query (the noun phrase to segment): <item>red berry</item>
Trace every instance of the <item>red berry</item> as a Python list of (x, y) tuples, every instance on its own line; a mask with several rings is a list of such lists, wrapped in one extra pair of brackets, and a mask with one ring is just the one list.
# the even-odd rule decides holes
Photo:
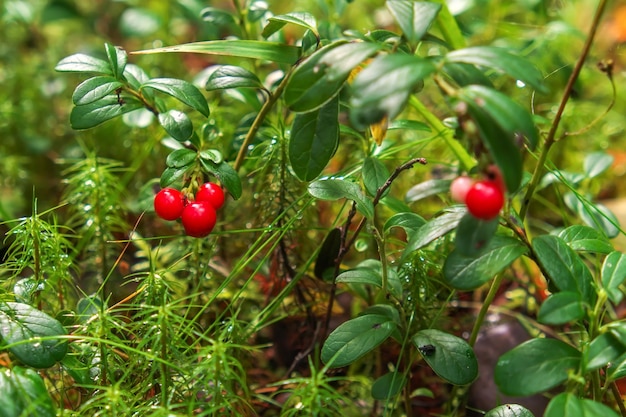
[(203, 201), (195, 201), (186, 205), (182, 213), (181, 219), (184, 228), (187, 235), (194, 237), (205, 237), (212, 231), (216, 223), (216, 213), (214, 208), (209, 202)]
[(213, 182), (208, 182), (201, 185), (198, 189), (196, 196), (196, 201), (206, 201), (210, 203), (216, 211), (223, 206), (225, 200), (225, 196), (223, 191), (221, 187)]
[(154, 199), (154, 208), (157, 215), (164, 220), (177, 220), (181, 215), (185, 205), (185, 199), (181, 192), (172, 188), (164, 188), (157, 193)]
[(472, 178), (465, 176), (460, 176), (453, 180), (450, 187), (451, 198), (455, 201), (460, 203), (464, 203), (466, 199), (467, 194), (469, 190), (475, 182)]
[(504, 204), (504, 194), (499, 185), (493, 181), (484, 180), (476, 182), (467, 193), (465, 202), (470, 213), (476, 218), (484, 220), (489, 220), (497, 217)]

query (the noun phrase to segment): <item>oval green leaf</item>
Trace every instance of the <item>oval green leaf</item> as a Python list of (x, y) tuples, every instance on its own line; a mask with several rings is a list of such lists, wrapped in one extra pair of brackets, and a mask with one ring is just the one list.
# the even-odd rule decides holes
[(592, 340), (585, 352), (585, 371), (587, 372), (604, 367), (611, 363), (622, 355), (626, 353), (626, 347), (616, 338), (610, 333), (603, 333)]
[(377, 400), (388, 400), (398, 395), (407, 383), (407, 379), (405, 375), (399, 372), (389, 372), (376, 379), (372, 385), (371, 392), (373, 398)]
[(512, 396), (528, 396), (544, 392), (557, 386), (567, 380), (569, 372), (578, 369), (581, 358), (580, 352), (575, 348), (557, 339), (550, 339), (536, 338), (523, 343), (501, 356), (496, 364), (495, 373), (495, 381), (497, 385), (504, 394)]
[(463, 216), (456, 230), (455, 243), (455, 247), (458, 252), (464, 256), (473, 257), (479, 254), (487, 245), (494, 236), (499, 224), (499, 217), (488, 221), (475, 218), (475, 217), (468, 213)]
[(221, 65), (214, 71), (213, 71), (206, 82), (205, 89), (209, 91), (222, 89), (239, 88), (264, 88), (263, 85), (255, 74), (241, 67), (230, 65)]
[(376, 157), (366, 157), (363, 162), (362, 171), (363, 181), (365, 188), (369, 195), (376, 196), (379, 188), (383, 186), (389, 178), (390, 174), (386, 166)]
[(342, 198), (346, 198), (356, 202), (357, 210), (367, 218), (374, 218), (374, 207), (372, 201), (365, 196), (358, 184), (350, 181), (338, 179), (326, 179), (315, 181), (309, 184), (308, 191), (313, 197), (323, 200), (337, 200)]
[(321, 353), (321, 358), (323, 362), (334, 368), (349, 365), (362, 357), (374, 349), (387, 339), (397, 327), (396, 323), (391, 321), (388, 317), (380, 315), (368, 314), (350, 320), (342, 324), (338, 327), (329, 335), (322, 348)]
[(605, 259), (602, 266), (601, 275), (602, 284), (607, 293), (609, 298), (615, 305), (619, 304), (624, 297), (624, 294), (620, 288), (626, 279), (626, 254), (615, 251), (609, 254)]
[(279, 30), (284, 26), (289, 23), (309, 30), (315, 34), (316, 38), (319, 38), (319, 34), (317, 30), (317, 23), (315, 17), (311, 14), (307, 12), (293, 12), (285, 14), (270, 17), (266, 26), (263, 28), (262, 35), (266, 39)]
[(548, 405), (543, 417), (618, 417), (618, 414), (610, 408), (600, 403), (589, 399), (579, 398), (575, 395), (571, 393), (561, 393), (552, 399)]
[(582, 260), (563, 240), (556, 236), (550, 235), (543, 235), (536, 238), (532, 241), (533, 250), (544, 271), (548, 274), (547, 279), (551, 280), (559, 290), (578, 293), (582, 296), (582, 300), (590, 305), (595, 305), (596, 295), (593, 286), (593, 278), (589, 269)]
[(204, 169), (218, 178), (221, 183), (231, 195), (236, 200), (240, 198), (243, 191), (241, 179), (235, 169), (225, 161), (218, 163), (213, 162), (205, 158), (201, 158), (200, 161)]
[(105, 44), (105, 49), (113, 74), (116, 79), (121, 80), (124, 72), (124, 69), (127, 63), (127, 55), (123, 48), (106, 43)]
[(12, 369), (5, 369), (0, 371), (0, 391), (3, 395), (0, 398), (0, 414), (4, 417), (30, 416), (45, 417), (52, 417), (56, 416), (56, 410), (45, 383), (39, 374), (35, 370), (23, 368), (15, 365)]
[(391, 217), (385, 222), (383, 230), (387, 233), (394, 227), (400, 227), (405, 230), (407, 235), (413, 235), (420, 227), (426, 223), (426, 220), (421, 216), (415, 213), (411, 212), (403, 212), (395, 214)]
[(301, 181), (312, 181), (320, 175), (336, 151), (339, 140), (339, 99), (333, 99), (317, 110), (310, 112), (296, 115), (292, 126), (289, 144), (289, 158), (293, 171)]
[(190, 139), (193, 134), (193, 126), (191, 121), (186, 114), (180, 111), (172, 109), (164, 113), (160, 113), (158, 116), (159, 123), (171, 137), (180, 142), (184, 142)]
[(448, 255), (443, 268), (444, 279), (453, 287), (460, 290), (471, 290), (479, 287), (500, 272), (506, 268), (515, 260), (526, 253), (528, 249), (518, 240), (512, 237), (496, 235), (476, 257), (463, 255), (457, 248)]
[(108, 75), (113, 75), (109, 63), (101, 59), (96, 58), (83, 54), (75, 54), (62, 59), (56, 66), (54, 70), (61, 72), (98, 73)]
[(405, 202), (409, 203), (417, 201), (435, 195), (448, 192), (450, 188), (451, 180), (443, 179), (430, 179), (423, 182), (412, 187), (406, 192), (405, 197)]
[(150, 80), (142, 85), (140, 89), (150, 88), (167, 94), (198, 111), (202, 114), (207, 117), (209, 116), (209, 109), (207, 101), (198, 88), (186, 81), (172, 78), (156, 78)]
[(545, 324), (555, 325), (559, 325), (582, 319), (585, 315), (585, 305), (580, 294), (575, 292), (564, 291), (550, 295), (542, 304), (538, 314), (538, 321)]
[(584, 160), (583, 165), (585, 173), (588, 178), (593, 178), (598, 176), (603, 173), (610, 168), (614, 160), (613, 156), (605, 152), (599, 151), (601, 152), (594, 152), (586, 156)]
[(0, 304), (0, 335), (10, 351), (23, 363), (34, 368), (49, 368), (62, 359), (66, 355), (68, 347), (66, 341), (60, 341), (53, 338), (65, 335), (66, 331), (58, 321), (45, 313), (26, 304), (10, 302)]
[(425, 329), (417, 332), (412, 341), (426, 362), (433, 370), (436, 374), (448, 382), (457, 385), (463, 385), (468, 384), (475, 380), (478, 375), (478, 363), (472, 348), (466, 341), (456, 336), (434, 329)]
[[(333, 228), (328, 233), (323, 242), (315, 262), (314, 273), (316, 277), (323, 280), (327, 280), (327, 271), (330, 270), (332, 275), (334, 273), (335, 263), (341, 247), (341, 230), (338, 228)], [(335, 277), (333, 275), (328, 281), (333, 281)]]
[(89, 104), (74, 107), (71, 112), (70, 117), (70, 123), (73, 129), (79, 130), (91, 128), (111, 119), (132, 111), (143, 108), (143, 104), (136, 100), (131, 98), (124, 98), (123, 102), (118, 101), (117, 97), (111, 96), (107, 96)]
[(558, 236), (566, 242), (574, 251), (599, 253), (604, 254), (608, 254), (613, 251), (613, 246), (605, 234), (598, 230), (585, 225), (573, 225), (561, 231)]
[(166, 166), (174, 168), (181, 168), (189, 166), (197, 157), (197, 153), (193, 150), (186, 148), (182, 148), (173, 151), (167, 156), (166, 161)]
[(118, 88), (122, 87), (124, 85), (111, 76), (96, 76), (86, 80), (77, 86), (73, 93), (72, 100), (75, 105), (83, 105), (91, 103), (106, 96)]
[(436, 19), (438, 14), (441, 9), (442, 5), (432, 2), (419, 2), (403, 0), (388, 0), (385, 4), (398, 24), (407, 40), (412, 43), (415, 43), (422, 39), (432, 24)]
[(487, 412), (483, 417), (535, 417), (531, 411), (520, 405), (516, 404), (505, 404), (497, 407)]

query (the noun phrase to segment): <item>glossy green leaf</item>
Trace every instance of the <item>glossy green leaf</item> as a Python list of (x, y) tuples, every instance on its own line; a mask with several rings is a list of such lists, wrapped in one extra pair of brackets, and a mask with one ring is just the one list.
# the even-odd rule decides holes
[(328, 364), (333, 368), (346, 366), (354, 362), (373, 350), (388, 338), (397, 327), (396, 323), (392, 321), (386, 316), (373, 314), (367, 314), (347, 321), (336, 328), (328, 337), (324, 343), (321, 352), (321, 358), (324, 363)]
[(111, 119), (121, 115), (138, 109), (143, 108), (143, 104), (136, 100), (129, 98), (125, 98), (122, 105), (115, 96), (106, 96), (106, 97), (86, 105), (76, 106), (72, 109), (70, 116), (70, 123), (73, 129), (79, 130), (91, 128)]
[(450, 187), (451, 180), (443, 179), (429, 179), (412, 187), (406, 192), (405, 197), (405, 202), (409, 203), (417, 201), (435, 195), (448, 192)]
[(385, 4), (402, 30), (403, 34), (409, 42), (414, 43), (421, 40), (437, 17), (442, 5), (431, 2), (420, 2), (405, 0), (388, 0)]
[(316, 20), (314, 16), (307, 12), (293, 12), (285, 14), (270, 17), (267, 24), (263, 29), (262, 35), (265, 39), (269, 37), (287, 24), (293, 24), (309, 30), (315, 34), (318, 39), (319, 37)]
[(13, 287), (13, 292), (15, 297), (15, 301), (20, 303), (31, 304), (34, 299), (35, 294), (46, 289), (46, 281), (40, 281), (36, 280), (33, 276), (27, 278), (23, 278), (17, 281)]
[(506, 187), (509, 192), (513, 192), (517, 190), (521, 182), (523, 173), (522, 160), (520, 150), (514, 139), (514, 132), (506, 132), (495, 119), (494, 113), (497, 109), (486, 106), (486, 102), (479, 100), (475, 100), (467, 96), (464, 101), (467, 105), (467, 110), (478, 129), (479, 136), (485, 146), (488, 150), (492, 158), (500, 170), (504, 179)]
[(592, 340), (585, 352), (585, 370), (586, 372), (601, 368), (606, 366), (613, 361), (618, 358), (626, 352), (626, 347), (610, 333), (603, 333)]
[(388, 400), (398, 395), (407, 383), (407, 379), (405, 375), (399, 372), (389, 372), (376, 379), (372, 385), (371, 392), (373, 398), (377, 400)]
[(470, 257), (478, 255), (481, 251), (485, 249), (488, 244), (494, 236), (499, 224), (499, 217), (488, 221), (475, 218), (475, 217), (468, 213), (463, 216), (456, 230), (455, 247), (459, 254)]
[(585, 225), (572, 225), (563, 230), (557, 235), (562, 239), (575, 251), (607, 254), (613, 251), (613, 246), (605, 234), (598, 230)]
[(609, 254), (605, 259), (602, 266), (601, 275), (602, 285), (606, 291), (609, 298), (616, 305), (620, 303), (624, 297), (624, 293), (621, 291), (620, 287), (626, 279), (626, 254), (615, 251)]
[(182, 148), (173, 151), (167, 156), (166, 160), (166, 164), (168, 167), (177, 168), (187, 167), (194, 162), (198, 155), (196, 151), (186, 148)]
[(530, 85), (541, 92), (548, 92), (543, 82), (544, 77), (538, 69), (525, 58), (511, 53), (504, 49), (488, 46), (476, 46), (452, 51), (447, 54), (445, 60), (448, 62), (459, 62), (471, 64), (490, 69), (497, 69), (507, 74), (515, 79)]
[(424, 247), (436, 239), (445, 235), (457, 227), (458, 223), (466, 212), (465, 206), (458, 206), (449, 208), (440, 215), (430, 220), (416, 231), (413, 235), (409, 236), (409, 240), (400, 260), (403, 260), (413, 252)]
[(125, 51), (120, 47), (105, 43), (105, 49), (112, 71), (114, 77), (119, 80), (121, 79), (124, 72), (124, 69), (127, 63), (127, 55)]
[(365, 42), (351, 42), (349, 43), (340, 43), (335, 47), (327, 51), (320, 59), (320, 65), (325, 68), (325, 76), (328, 81), (334, 81), (344, 79), (356, 68), (362, 63), (382, 49), (381, 45), (377, 43)]
[(351, 181), (336, 179), (327, 179), (312, 182), (308, 188), (309, 193), (316, 198), (323, 200), (337, 200), (342, 198), (346, 198), (356, 202), (357, 210), (366, 217), (370, 219), (374, 217), (374, 207), (372, 201), (365, 196), (359, 185)]
[(233, 14), (221, 9), (213, 7), (207, 7), (202, 10), (200, 15), (202, 19), (212, 25), (224, 26), (229, 25), (236, 25), (236, 18)]
[(448, 256), (443, 267), (443, 274), (446, 281), (453, 287), (460, 290), (471, 290), (479, 287), (500, 272), (506, 268), (515, 260), (527, 252), (527, 247), (518, 240), (512, 237), (495, 235), (491, 240), (477, 256), (467, 256), (463, 254), (457, 249), (453, 250)]
[(581, 354), (577, 349), (557, 339), (537, 338), (524, 342), (501, 356), (497, 362), (494, 374), (496, 384), (504, 394), (512, 396), (529, 396), (549, 390), (559, 385), (567, 380), (569, 372), (577, 370), (581, 359)]
[(566, 392), (559, 394), (550, 401), (543, 416), (546, 417), (619, 417), (615, 411), (603, 404), (586, 398), (580, 398), (572, 393)]
[(475, 380), (478, 375), (478, 363), (472, 348), (465, 340), (451, 334), (435, 329), (426, 329), (418, 331), (411, 340), (421, 354), (426, 363), (431, 367), (436, 374), (451, 384), (460, 385), (468, 384)]
[(8, 302), (0, 304), (0, 335), (5, 345), (9, 345), (8, 349), (23, 363), (34, 368), (49, 368), (62, 359), (67, 354), (67, 342), (54, 339), (56, 337), (65, 335), (66, 331), (58, 321), (45, 313), (26, 304)]
[(590, 305), (594, 305), (596, 296), (593, 286), (593, 278), (588, 268), (577, 254), (561, 239), (556, 236), (550, 235), (543, 235), (536, 238), (532, 241), (533, 250), (544, 271), (548, 274), (547, 279), (551, 280), (559, 290), (578, 293), (582, 296), (582, 300)]
[(49, 393), (45, 383), (41, 377), (35, 370), (15, 366), (10, 369), (4, 369), (0, 370), (0, 392), (2, 392), (2, 396), (0, 396), (0, 416), (5, 417), (33, 416), (42, 417), (56, 417), (56, 408)]
[(339, 140), (339, 99), (333, 99), (317, 110), (307, 113), (297, 114), (293, 122), (289, 144), (289, 159), (293, 171), (300, 180), (308, 182), (313, 180), (320, 175), (336, 151)]
[(214, 149), (206, 149), (199, 152), (199, 155), (201, 159), (212, 162), (216, 164), (220, 164), (224, 159), (223, 160), (223, 155), (218, 150)]
[(366, 157), (363, 162), (362, 171), (363, 181), (365, 188), (369, 195), (376, 196), (378, 189), (384, 185), (389, 178), (390, 174), (386, 166), (376, 157)]
[(73, 93), (72, 100), (75, 105), (83, 105), (91, 103), (104, 97), (124, 85), (111, 76), (96, 76), (86, 80), (77, 86)]
[(462, 63), (447, 62), (443, 67), (444, 72), (454, 80), (459, 86), (480, 85), (493, 88), (493, 84), (489, 78), (481, 71), (473, 65)]
[(148, 54), (177, 52), (186, 53), (198, 53), (214, 55), (221, 55), (264, 60), (288, 64), (295, 64), (300, 56), (300, 48), (298, 47), (274, 42), (250, 40), (215, 40), (190, 43), (173, 46), (133, 52), (133, 54)]
[(371, 268), (358, 268), (349, 270), (343, 272), (337, 276), (336, 281), (338, 283), (363, 284), (372, 285), (376, 286), (380, 288), (382, 285), (382, 278), (381, 274), (377, 271)]
[(535, 148), (539, 140), (539, 136), (530, 111), (526, 109), (503, 93), (488, 87), (480, 85), (470, 85), (459, 90), (459, 96), (465, 101), (473, 101), (485, 111), (496, 124), (512, 138), (517, 134), (521, 134), (526, 138), (531, 149)]
[(388, 130), (411, 130), (431, 132), (431, 128), (425, 123), (419, 121), (403, 119), (396, 119), (389, 123)]
[(193, 108), (208, 118), (209, 115), (209, 109), (207, 101), (200, 91), (192, 84), (184, 80), (169, 78), (156, 78), (150, 80), (142, 85), (141, 89), (150, 88), (162, 92), (171, 96)]
[(173, 109), (158, 115), (158, 119), (160, 124), (170, 136), (180, 142), (184, 142), (190, 139), (193, 133), (193, 126), (189, 117), (185, 113)]
[(351, 120), (356, 127), (362, 128), (380, 121), (386, 116), (390, 120), (394, 119), (404, 108), (409, 96), (415, 87), (434, 71), (435, 67), (432, 62), (426, 59), (411, 55), (397, 54), (379, 56), (357, 75), (351, 87), (353, 94), (351, 101), (352, 110), (350, 116)]
[[(314, 273), (317, 278), (327, 280), (327, 272), (330, 268), (334, 273), (335, 263), (341, 247), (341, 230), (338, 228), (333, 228), (328, 233), (323, 242), (315, 262)], [(332, 276), (330, 281), (334, 280), (335, 276)]]
[(189, 166), (184, 166), (180, 168), (167, 167), (163, 172), (160, 178), (160, 185), (162, 189), (169, 186), (181, 179), (182, 179), (185, 174), (189, 169)]
[(606, 369), (608, 378), (612, 381), (626, 377), (626, 353), (621, 355), (617, 358), (610, 362)]
[(101, 59), (95, 58), (85, 54), (75, 54), (62, 59), (56, 66), (55, 70), (59, 72), (95, 73), (109, 75), (114, 75), (108, 62)]
[(220, 65), (216, 70), (212, 72), (206, 82), (205, 89), (209, 91), (222, 89), (239, 88), (264, 88), (263, 85), (255, 74), (241, 67), (230, 65)]
[(549, 296), (542, 304), (538, 314), (538, 321), (545, 324), (556, 325), (566, 324), (571, 321), (579, 320), (585, 317), (585, 305), (580, 294), (576, 292), (562, 291)]
[[(136, 65), (132, 64), (127, 64), (124, 73), (124, 77), (127, 81), (134, 89), (138, 89), (146, 82), (150, 79), (147, 73), (141, 68)], [(152, 94), (148, 94), (146, 97), (151, 100), (152, 98)]]
[(535, 417), (529, 410), (522, 406), (518, 404), (505, 404), (496, 407), (486, 413), (483, 417)]
[(383, 230), (387, 233), (391, 228), (395, 227), (399, 227), (405, 230), (407, 235), (413, 235), (420, 227), (426, 223), (426, 220), (421, 216), (415, 213), (411, 212), (401, 212), (392, 216), (385, 222)]
[(240, 198), (243, 191), (241, 179), (235, 169), (230, 164), (225, 161), (219, 163), (215, 163), (205, 158), (201, 158), (200, 161), (204, 169), (216, 176), (221, 183), (231, 195), (236, 200)]
[(605, 152), (599, 151), (601, 152), (594, 152), (586, 156), (583, 163), (584, 171), (588, 178), (593, 178), (599, 176), (607, 170), (612, 166), (614, 160), (613, 156)]

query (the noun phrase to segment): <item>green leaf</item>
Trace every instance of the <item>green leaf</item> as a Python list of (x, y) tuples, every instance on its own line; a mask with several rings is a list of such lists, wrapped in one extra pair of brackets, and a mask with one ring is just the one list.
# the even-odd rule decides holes
[(193, 126), (191, 121), (186, 114), (180, 111), (172, 109), (164, 113), (160, 113), (158, 116), (159, 123), (171, 137), (180, 142), (184, 142), (190, 139), (193, 134)]
[(444, 279), (453, 287), (460, 290), (471, 290), (479, 287), (500, 272), (506, 268), (515, 260), (527, 252), (527, 247), (518, 240), (512, 237), (496, 235), (478, 255), (477, 257), (464, 255), (457, 248), (448, 255), (443, 268)]
[(579, 320), (585, 317), (585, 306), (579, 293), (575, 292), (564, 291), (550, 295), (542, 304), (538, 314), (538, 321), (545, 324), (556, 325), (566, 324), (571, 321)]
[(621, 355), (617, 358), (609, 363), (606, 369), (609, 380), (614, 381), (626, 377), (626, 353)]
[(374, 207), (372, 201), (365, 196), (358, 184), (350, 181), (338, 179), (327, 179), (315, 181), (309, 184), (308, 191), (313, 197), (323, 200), (329, 200), (334, 201), (342, 198), (346, 198), (356, 202), (357, 210), (366, 217), (370, 219), (374, 217)]
[[(331, 269), (334, 273), (335, 261), (338, 257), (341, 246), (341, 230), (338, 228), (333, 228), (328, 233), (323, 242), (315, 262), (314, 273), (317, 278), (324, 280), (326, 279), (327, 270)], [(335, 279), (334, 275), (331, 281)]]
[(555, 236), (549, 235), (543, 235), (536, 238), (532, 241), (533, 250), (542, 266), (544, 271), (548, 274), (547, 278), (553, 282), (559, 290), (577, 293), (581, 295), (583, 300), (590, 305), (594, 305), (596, 296), (593, 286), (593, 278), (588, 268), (577, 254), (561, 239)]
[(142, 89), (147, 88), (151, 88), (169, 95), (184, 103), (198, 111), (202, 114), (207, 117), (209, 116), (209, 109), (207, 101), (198, 88), (186, 81), (178, 79), (168, 78), (156, 78), (150, 80), (142, 85)]
[(557, 236), (562, 239), (575, 251), (600, 253), (603, 254), (607, 254), (613, 251), (613, 246), (604, 233), (588, 226), (580, 225), (574, 225), (562, 230)]
[(218, 150), (214, 149), (206, 149), (199, 152), (199, 154), (200, 158), (212, 162), (216, 164), (220, 164), (223, 160), (223, 155)]
[(593, 203), (584, 198), (584, 197), (573, 192), (567, 192), (563, 197), (565, 204), (575, 213), (581, 218), (586, 225), (603, 231), (609, 238), (613, 238), (619, 235), (620, 231), (618, 226), (619, 222), (615, 215), (607, 207), (600, 203)]
[(291, 13), (269, 17), (267, 25), (263, 29), (262, 36), (266, 39), (279, 30), (288, 23), (302, 27), (309, 30), (315, 34), (316, 38), (319, 38), (319, 34), (317, 28), (317, 23), (315, 17), (309, 13), (305, 12), (293, 12)]
[(506, 187), (509, 192), (515, 192), (520, 185), (523, 173), (522, 160), (519, 148), (514, 140), (514, 132), (508, 132), (503, 129), (495, 119), (493, 113), (498, 110), (491, 108), (487, 108), (484, 101), (477, 101), (466, 97), (467, 110), (477, 127), (480, 138), (496, 164), (500, 170), (504, 179)]
[(529, 396), (549, 390), (567, 380), (569, 372), (577, 370), (581, 359), (581, 354), (577, 349), (557, 339), (536, 338), (525, 342), (512, 349), (500, 357), (496, 365), (494, 376), (496, 384), (504, 394), (512, 396)]
[(15, 366), (10, 369), (4, 369), (0, 370), (0, 392), (2, 392), (2, 396), (0, 396), (0, 414), (4, 417), (32, 416), (43, 417), (56, 417), (56, 410), (45, 383), (41, 377), (35, 370)]
[(388, 130), (397, 130), (399, 129), (406, 130), (427, 131), (428, 133), (432, 129), (425, 123), (419, 121), (402, 119), (397, 119), (389, 123)]
[(96, 76), (86, 80), (77, 86), (73, 93), (72, 100), (75, 105), (83, 105), (91, 103), (106, 96), (115, 90), (123, 86), (124, 84), (109, 76)]
[(54, 337), (65, 335), (65, 330), (59, 322), (45, 313), (26, 304), (8, 302), (0, 304), (0, 335), (5, 345), (9, 345), (8, 349), (23, 363), (34, 368), (49, 368), (62, 359), (66, 355), (68, 347), (65, 341), (54, 340)]
[(213, 71), (206, 82), (205, 89), (209, 91), (221, 89), (240, 88), (257, 88), (264, 89), (263, 85), (255, 74), (241, 67), (229, 65), (221, 65), (214, 71)]
[(414, 88), (436, 69), (433, 63), (426, 59), (411, 55), (397, 54), (392, 54), (378, 57), (357, 75), (351, 87), (353, 94), (351, 101), (352, 110), (350, 116), (352, 122), (358, 128), (364, 128), (381, 120), (386, 116), (390, 120), (394, 119), (402, 110), (405, 106), (409, 96)]
[(194, 162), (198, 155), (196, 151), (186, 148), (182, 148), (173, 151), (167, 156), (166, 161), (166, 166), (174, 168), (180, 168), (187, 167)]
[(184, 166), (180, 168), (168, 167), (163, 171), (160, 180), (160, 186), (163, 188), (167, 187), (179, 180), (182, 179), (186, 172), (189, 170), (190, 166)]
[(624, 297), (624, 293), (619, 289), (626, 279), (626, 255), (620, 252), (614, 251), (609, 254), (604, 260), (601, 273), (602, 285), (607, 292), (608, 298), (616, 305), (620, 303)]
[(387, 339), (397, 327), (396, 323), (390, 320), (387, 316), (372, 314), (366, 314), (343, 323), (332, 332), (324, 343), (321, 352), (321, 357), (322, 361), (334, 368), (346, 366), (356, 361), (374, 349)]
[(404, 35), (411, 44), (420, 41), (435, 20), (441, 8), (440, 4), (429, 2), (418, 2), (403, 0), (388, 0), (385, 4), (400, 27)]
[(401, 262), (413, 252), (424, 247), (436, 239), (445, 235), (457, 227), (461, 219), (466, 213), (465, 207), (461, 205), (449, 208), (445, 211), (441, 215), (430, 220), (416, 231), (412, 236), (409, 236), (409, 240), (401, 258)]
[(626, 353), (626, 347), (610, 333), (603, 333), (592, 340), (587, 350), (585, 350), (585, 372), (587, 372), (604, 367), (625, 353)]
[(391, 217), (385, 222), (383, 230), (387, 233), (394, 227), (400, 227), (405, 230), (407, 235), (414, 235), (419, 228), (427, 222), (422, 216), (412, 212), (402, 212), (396, 214)]
[(588, 178), (592, 178), (596, 177), (600, 175), (610, 168), (614, 160), (613, 156), (604, 152), (600, 151), (601, 152), (594, 152), (586, 156), (583, 164), (585, 173)]
[(339, 140), (339, 100), (335, 99), (330, 101), (317, 110), (310, 112), (296, 115), (292, 126), (289, 144), (289, 158), (292, 169), (298, 178), (303, 181), (311, 181), (320, 175), (336, 151)]
[(444, 72), (454, 80), (459, 85), (463, 87), (474, 84), (493, 88), (493, 84), (489, 78), (481, 71), (473, 65), (469, 64), (447, 62), (443, 67)]
[(509, 137), (513, 139), (516, 134), (522, 134), (527, 140), (531, 149), (535, 148), (539, 140), (538, 132), (530, 112), (505, 94), (491, 88), (479, 85), (470, 85), (459, 90), (459, 96), (465, 101), (472, 101), (482, 108), (501, 129), (508, 134)]
[(213, 162), (205, 158), (201, 158), (200, 161), (203, 167), (210, 173), (216, 176), (222, 184), (232, 196), (236, 200), (240, 198), (243, 191), (241, 179), (235, 169), (225, 161), (218, 163)]
[(324, 66), (325, 70), (325, 76), (328, 81), (345, 80), (355, 68), (382, 49), (382, 45), (377, 43), (365, 42), (356, 42), (344, 43), (338, 42), (336, 47), (328, 50), (320, 59), (320, 65)]
[[(287, 105), (295, 112), (306, 112), (314, 110), (325, 104), (338, 95), (352, 68), (358, 65), (362, 59), (368, 58), (366, 53), (350, 57), (343, 64), (335, 58), (332, 62), (326, 59), (326, 55), (338, 56), (332, 52), (346, 45), (344, 41), (337, 41), (317, 51), (298, 66), (292, 75), (285, 89), (283, 96)], [(374, 53), (371, 47), (368, 52)], [(329, 76), (326, 71), (332, 71)], [(362, 44), (368, 46), (372, 44)]]
[(111, 119), (121, 115), (138, 109), (143, 108), (143, 104), (136, 100), (131, 98), (125, 98), (122, 105), (115, 96), (106, 96), (106, 97), (86, 105), (76, 106), (72, 109), (70, 116), (70, 123), (73, 129), (79, 130), (91, 128)]
[(439, 179), (430, 179), (425, 181), (410, 188), (407, 192), (405, 196), (405, 202), (409, 203), (412, 202), (418, 201), (425, 198), (430, 196), (448, 192), (450, 188), (451, 180)]
[(369, 285), (373, 285), (378, 287), (382, 287), (382, 278), (381, 274), (377, 271), (371, 268), (358, 268), (349, 270), (343, 272), (337, 276), (336, 281), (338, 283), (363, 284)]
[(486, 413), (483, 417), (534, 417), (531, 411), (520, 405), (516, 404), (504, 404), (496, 407)]
[(559, 394), (550, 401), (544, 413), (544, 417), (619, 417), (615, 411), (603, 404), (589, 399), (579, 398), (572, 393), (566, 392)]
[(497, 69), (507, 74), (515, 79), (530, 85), (541, 92), (548, 92), (543, 82), (543, 76), (540, 71), (525, 58), (511, 53), (506, 50), (499, 48), (487, 46), (476, 46), (449, 52), (444, 59), (448, 62), (459, 62), (471, 64), (490, 69)]
[(117, 47), (111, 44), (105, 43), (105, 48), (106, 52), (112, 71), (114, 77), (120, 81), (123, 77), (124, 69), (127, 63), (127, 54), (121, 47)]
[(389, 172), (385, 165), (376, 157), (366, 157), (363, 162), (362, 171), (363, 181), (366, 191), (372, 196), (376, 196), (378, 189), (384, 185), (390, 176)]
[[(436, 374), (451, 384), (460, 385), (468, 384), (474, 381), (478, 375), (478, 364), (472, 347), (464, 340), (456, 336), (434, 329), (425, 329), (417, 332), (412, 341), (426, 362), (433, 370)], [(424, 348), (428, 345), (428, 349)]]
[(114, 75), (108, 62), (101, 59), (96, 58), (83, 54), (75, 54), (62, 59), (56, 66), (54, 70), (61, 72), (97, 73), (108, 75)]
[(456, 231), (455, 244), (456, 249), (461, 255), (473, 257), (479, 254), (488, 244), (494, 236), (499, 224), (499, 219), (495, 218), (487, 221), (476, 218), (467, 212), (460, 221)]
[(372, 385), (371, 392), (373, 398), (377, 400), (388, 400), (398, 395), (407, 383), (407, 379), (405, 375), (399, 372), (393, 371), (394, 372), (389, 372), (376, 379)]
[(211, 7), (207, 7), (201, 10), (201, 18), (206, 22), (212, 25), (223, 26), (231, 25), (235, 26), (237, 22), (235, 17), (233, 14), (218, 8)]
[(293, 65), (300, 58), (300, 48), (298, 47), (274, 42), (250, 40), (215, 40), (190, 43), (173, 46), (133, 52), (133, 54), (148, 54), (177, 52), (188, 53), (198, 53), (214, 55), (220, 55), (265, 60)]

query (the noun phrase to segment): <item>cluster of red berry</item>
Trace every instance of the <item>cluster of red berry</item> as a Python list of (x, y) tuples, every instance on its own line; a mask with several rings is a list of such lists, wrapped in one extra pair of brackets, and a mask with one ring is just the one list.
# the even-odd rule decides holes
[(452, 181), (450, 189), (452, 199), (458, 202), (465, 204), (470, 214), (478, 219), (485, 220), (491, 220), (498, 216), (504, 204), (505, 198), (505, 189), (501, 178), (498, 176), (481, 180), (476, 180), (467, 176), (461, 176)]
[(212, 182), (208, 182), (201, 185), (197, 191), (193, 201), (186, 198), (181, 191), (171, 188), (164, 188), (157, 193), (154, 199), (154, 208), (157, 215), (162, 219), (172, 221), (180, 218), (186, 234), (193, 237), (204, 237), (211, 233), (216, 223), (217, 217), (215, 212), (223, 206), (225, 199), (224, 192), (220, 186)]

